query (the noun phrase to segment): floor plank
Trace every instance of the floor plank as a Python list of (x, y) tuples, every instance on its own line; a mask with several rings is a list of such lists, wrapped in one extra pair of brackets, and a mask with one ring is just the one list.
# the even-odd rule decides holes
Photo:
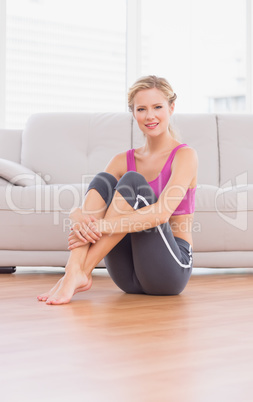
[(166, 401), (211, 402), (245, 402), (252, 401), (253, 387), (253, 270), (195, 270), (185, 291), (179, 296), (167, 297), (161, 296), (129, 295), (122, 293), (114, 284), (104, 269), (95, 270), (93, 285), (90, 291), (76, 294), (70, 304), (62, 306), (49, 306), (36, 300), (36, 295), (52, 286), (62, 275), (64, 269), (32, 268), (18, 268), (14, 275), (0, 275), (0, 402), (25, 401), (84, 401), (161, 402)]

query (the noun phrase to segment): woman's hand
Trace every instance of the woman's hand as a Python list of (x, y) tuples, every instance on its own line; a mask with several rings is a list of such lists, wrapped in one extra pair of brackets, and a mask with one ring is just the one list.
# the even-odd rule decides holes
[[(82, 211), (78, 208), (72, 212), (71, 211), (70, 218), (73, 222), (72, 227), (72, 231), (75, 236), (78, 243), (81, 242), (79, 246), (87, 244), (88, 242), (92, 243), (96, 243), (100, 239), (102, 235), (98, 228), (98, 220), (94, 216), (82, 213)], [(72, 240), (74, 239), (72, 235)]]
[(81, 241), (76, 235), (73, 230), (71, 230), (68, 239), (68, 249), (71, 250), (75, 249), (76, 248), (85, 246), (86, 243), (87, 245), (87, 242)]

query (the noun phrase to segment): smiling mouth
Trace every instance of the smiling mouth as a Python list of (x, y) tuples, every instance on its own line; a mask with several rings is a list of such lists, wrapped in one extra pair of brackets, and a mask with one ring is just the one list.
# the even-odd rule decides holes
[(153, 123), (151, 124), (146, 124), (145, 126), (148, 128), (153, 128), (157, 127), (159, 123)]

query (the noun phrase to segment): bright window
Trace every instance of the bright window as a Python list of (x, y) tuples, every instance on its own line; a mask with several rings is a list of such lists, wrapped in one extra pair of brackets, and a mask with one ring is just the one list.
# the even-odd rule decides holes
[[(5, 126), (9, 128), (22, 128), (30, 115), (37, 112), (111, 112), (126, 111), (126, 77), (134, 75), (129, 73), (130, 67), (140, 75), (154, 74), (166, 77), (170, 82), (178, 96), (176, 112), (198, 113), (211, 112), (246, 112), (246, 0), (172, 0), (118, 0), (5, 0), (7, 5), (6, 34), (6, 65), (5, 96), (0, 96), (0, 103), (5, 105)], [(133, 22), (134, 6), (141, 3), (135, 31)], [(142, 51), (130, 54), (127, 64), (126, 49), (135, 49), (134, 45)], [(127, 6), (131, 3), (131, 15), (126, 18)], [(136, 37), (129, 35), (127, 40), (127, 33), (135, 32)]]
[(178, 96), (176, 112), (242, 112), (246, 110), (246, 0), (214, 0), (210, 1), (196, 0), (155, 0), (142, 0), (141, 6), (142, 18), (142, 75), (154, 74), (166, 77), (171, 84)]
[(97, 0), (88, 1), (80, 0), (7, 0), (6, 89), (6, 127), (11, 128), (22, 128), (30, 114), (38, 112), (93, 112), (124, 111), (126, 100), (125, 68), (126, 60), (126, 7), (125, 0), (109, 0), (105, 1)]

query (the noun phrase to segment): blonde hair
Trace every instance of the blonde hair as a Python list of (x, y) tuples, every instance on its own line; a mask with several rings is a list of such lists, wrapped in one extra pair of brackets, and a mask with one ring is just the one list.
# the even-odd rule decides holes
[[(169, 105), (173, 104), (177, 98), (176, 94), (169, 83), (165, 78), (154, 76), (156, 75), (150, 75), (148, 76), (144, 76), (139, 79), (129, 88), (128, 95), (128, 106), (130, 111), (133, 112), (134, 108), (134, 100), (135, 96), (138, 92), (142, 90), (156, 88), (162, 92), (165, 97), (168, 101)], [(169, 124), (169, 130), (172, 136), (172, 137), (176, 138), (176, 133), (173, 128)]]

